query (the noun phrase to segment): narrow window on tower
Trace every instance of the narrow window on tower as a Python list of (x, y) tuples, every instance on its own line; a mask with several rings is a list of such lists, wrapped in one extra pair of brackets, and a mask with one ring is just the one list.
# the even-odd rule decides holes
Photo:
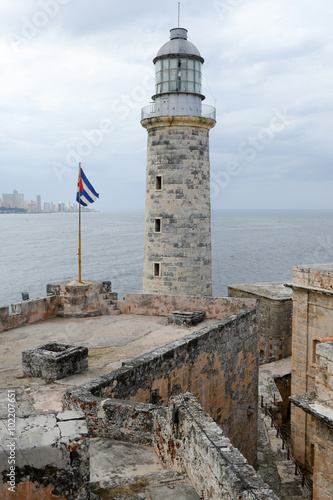
[(321, 343), (321, 340), (318, 338), (314, 338), (316, 339), (312, 339), (312, 357), (311, 362), (312, 360), (312, 366), (316, 366), (316, 348), (317, 344)]
[(155, 231), (156, 233), (160, 233), (161, 231), (162, 222), (161, 218), (156, 218), (155, 221)]
[(162, 190), (162, 176), (156, 176), (156, 185), (155, 183), (156, 190)]
[(156, 263), (155, 261), (154, 266), (154, 277), (160, 277), (161, 275), (161, 267), (160, 263)]

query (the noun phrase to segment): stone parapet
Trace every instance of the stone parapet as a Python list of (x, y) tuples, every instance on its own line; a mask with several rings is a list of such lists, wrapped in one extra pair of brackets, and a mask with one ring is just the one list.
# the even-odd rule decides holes
[(40, 298), (33, 300), (29, 300), (11, 305), (12, 313), (11, 315), (8, 307), (4, 307), (0, 308), (0, 333), (9, 330), (59, 316), (66, 317), (84, 317), (95, 316), (104, 314), (109, 315), (115, 315), (120, 314), (114, 303), (117, 297), (111, 290), (111, 281), (92, 281), (84, 283), (80, 283), (74, 281), (47, 285), (47, 297)]
[(199, 311), (204, 311), (206, 319), (224, 319), (246, 308), (251, 308), (256, 307), (256, 300), (247, 298), (242, 299), (234, 298), (198, 297), (183, 295), (159, 295), (143, 293), (144, 294), (126, 294), (125, 300), (116, 302), (117, 307), (123, 314), (134, 314), (152, 316), (168, 316), (175, 310)]
[(167, 409), (163, 412), (156, 412), (155, 448), (162, 461), (169, 467), (178, 470), (185, 470), (200, 498), (214, 500), (229, 500), (236, 499), (243, 500), (253, 498), (264, 500), (279, 500), (275, 494), (248, 463), (241, 453), (236, 449), (210, 416), (205, 413), (192, 394), (187, 393), (171, 398)]
[(292, 290), (284, 286), (283, 282), (277, 282), (273, 283), (264, 283), (250, 284), (228, 285), (228, 297), (238, 297), (251, 298), (259, 300), (259, 327), (260, 349), (260, 362), (261, 364), (285, 358), (291, 356), (292, 336)]

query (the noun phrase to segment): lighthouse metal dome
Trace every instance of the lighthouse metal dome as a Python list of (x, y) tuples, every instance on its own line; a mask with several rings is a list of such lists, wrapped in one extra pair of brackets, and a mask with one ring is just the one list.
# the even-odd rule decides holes
[(170, 40), (163, 45), (158, 52), (156, 57), (153, 62), (155, 63), (158, 59), (167, 56), (175, 55), (192, 56), (201, 60), (202, 64), (204, 61), (198, 49), (192, 43), (187, 40), (187, 30), (183, 28), (175, 28), (170, 30)]

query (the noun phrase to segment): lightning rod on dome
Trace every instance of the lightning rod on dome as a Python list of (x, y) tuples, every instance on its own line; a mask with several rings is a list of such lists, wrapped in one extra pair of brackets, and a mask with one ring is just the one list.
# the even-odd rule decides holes
[(178, 29), (180, 26), (180, 7), (181, 3), (179, 1), (178, 3)]

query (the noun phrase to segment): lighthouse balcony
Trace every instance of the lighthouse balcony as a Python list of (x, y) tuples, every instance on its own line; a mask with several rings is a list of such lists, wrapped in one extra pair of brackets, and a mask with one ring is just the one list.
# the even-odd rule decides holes
[(171, 103), (167, 101), (158, 103), (154, 102), (149, 105), (142, 108), (141, 113), (141, 120), (161, 116), (197, 116), (205, 118), (209, 118), (216, 121), (216, 108), (212, 106), (200, 103), (190, 103), (187, 101), (178, 101)]

